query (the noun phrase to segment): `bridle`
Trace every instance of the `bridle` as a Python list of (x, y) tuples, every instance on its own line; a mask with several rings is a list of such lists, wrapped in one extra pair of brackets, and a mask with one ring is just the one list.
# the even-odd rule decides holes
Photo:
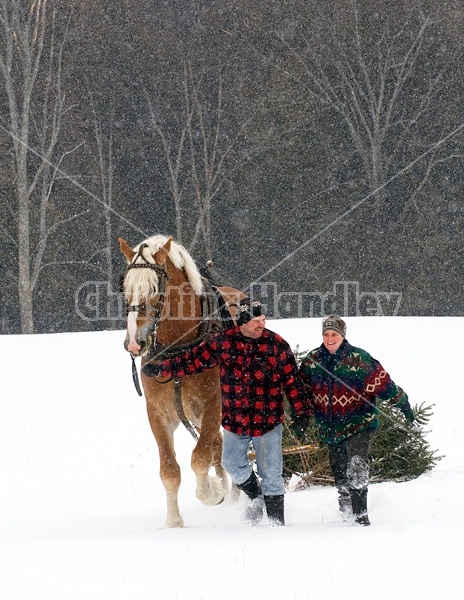
[[(158, 295), (158, 300), (155, 306), (147, 313), (147, 306), (148, 301), (144, 304), (130, 305), (126, 308), (128, 312), (136, 312), (151, 322), (146, 336), (147, 354), (147, 361), (153, 359), (155, 354), (157, 329), (161, 321), (166, 295), (167, 283), (170, 279), (165, 266), (149, 262), (143, 254), (144, 248), (149, 247), (147, 243), (142, 243), (132, 262), (127, 268), (126, 273), (133, 268), (150, 268), (158, 274), (158, 290), (154, 287), (153, 292)], [(224, 301), (215, 300), (219, 303), (219, 310), (214, 303), (214, 294), (218, 299), (220, 294), (210, 281), (203, 278), (204, 283), (208, 285), (211, 291), (216, 293), (206, 293), (202, 299), (202, 312), (203, 316), (198, 337), (194, 340), (186, 343), (159, 347), (158, 357), (172, 356), (198, 344), (217, 326), (211, 318), (212, 315), (219, 314), (227, 319), (228, 324), (232, 319)], [(198, 431), (194, 424), (187, 419), (182, 406), (181, 377), (174, 377), (157, 383), (164, 384), (174, 380), (174, 395), (176, 410), (180, 420), (195, 439), (198, 440)], [(131, 352), (133, 381), (138, 395), (142, 396), (134, 355)], [(139, 257), (143, 262), (136, 263)], [(125, 274), (120, 283), (124, 280)]]
[[(158, 291), (154, 287), (154, 291), (158, 296), (158, 300), (155, 306), (147, 313), (147, 303), (127, 306), (127, 312), (136, 312), (146, 318), (150, 321), (150, 326), (147, 333), (147, 360), (150, 360), (155, 355), (157, 329), (161, 320), (163, 310), (165, 301), (167, 283), (170, 279), (165, 267), (165, 262), (162, 266), (149, 262), (142, 253), (144, 248), (149, 246), (145, 243), (141, 244), (137, 253), (132, 262), (127, 268), (126, 273), (133, 268), (149, 268), (155, 271), (158, 276)], [(186, 428), (197, 441), (198, 439), (198, 432), (196, 426), (187, 419), (184, 412), (182, 404), (181, 385), (181, 378), (175, 377), (159, 383), (167, 383), (173, 379), (174, 383), (174, 394), (176, 409), (179, 418)], [(134, 356), (131, 352), (132, 366), (132, 374), (134, 385), (139, 396), (143, 396), (139, 381)], [(141, 258), (143, 262), (136, 264), (137, 258)]]
[[(147, 313), (147, 303), (143, 304), (131, 305), (127, 307), (127, 312), (136, 312), (147, 319), (150, 323), (147, 335), (147, 339), (148, 359), (153, 352), (156, 344), (156, 335), (157, 329), (161, 320), (166, 294), (167, 283), (170, 279), (164, 264), (160, 265), (148, 261), (143, 254), (143, 249), (148, 247), (148, 244), (142, 243), (132, 263), (127, 267), (127, 271), (134, 268), (148, 268), (156, 272), (158, 276), (158, 291), (157, 289), (158, 300), (155, 306)], [(134, 262), (140, 257), (144, 262), (138, 263)]]

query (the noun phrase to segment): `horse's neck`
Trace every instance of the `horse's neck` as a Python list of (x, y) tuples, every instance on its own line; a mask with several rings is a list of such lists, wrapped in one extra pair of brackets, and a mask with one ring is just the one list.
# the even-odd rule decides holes
[(193, 291), (184, 274), (175, 269), (174, 271), (168, 273), (170, 277), (170, 281), (167, 287), (162, 321), (159, 326), (157, 334), (157, 342), (162, 345), (175, 344), (180, 344), (195, 340), (198, 335), (202, 317), (202, 307), (201, 300)]

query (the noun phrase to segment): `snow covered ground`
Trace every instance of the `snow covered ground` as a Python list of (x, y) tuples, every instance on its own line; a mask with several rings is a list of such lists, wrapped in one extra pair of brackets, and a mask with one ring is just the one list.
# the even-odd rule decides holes
[[(165, 530), (165, 495), (158, 476), (158, 453), (148, 425), (143, 398), (136, 396), (131, 377), (131, 361), (122, 346), (124, 332), (109, 332), (0, 337), (1, 380), (0, 385), (0, 597), (6, 600), (37, 598), (57, 599), (206, 600), (241, 598), (323, 599), (464, 599), (464, 513), (462, 508), (464, 483), (463, 426), (464, 387), (460, 381), (464, 366), (461, 347), (464, 336), (464, 318), (349, 317), (347, 340), (370, 351), (408, 393), (412, 403), (435, 404), (428, 437), (431, 447), (446, 456), (433, 471), (411, 482), (370, 485), (370, 529), (340, 522), (334, 488), (315, 488), (286, 494), (286, 528), (273, 528), (265, 524), (251, 530), (243, 522), (243, 499), (238, 505), (228, 500), (217, 507), (205, 507), (195, 498), (193, 474), (188, 463), (193, 441), (184, 429), (176, 431), (178, 457), (184, 472), (179, 501), (186, 525), (185, 529)], [(320, 344), (320, 319), (270, 321), (268, 327), (282, 334), (293, 347), (308, 350)]]

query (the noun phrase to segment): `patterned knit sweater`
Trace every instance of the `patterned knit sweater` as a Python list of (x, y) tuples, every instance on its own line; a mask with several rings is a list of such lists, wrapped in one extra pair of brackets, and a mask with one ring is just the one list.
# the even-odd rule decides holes
[(375, 430), (379, 427), (377, 399), (390, 402), (404, 412), (411, 409), (406, 393), (394, 383), (380, 363), (363, 350), (352, 346), (345, 339), (335, 354), (330, 354), (323, 344), (309, 353), (300, 365), (300, 373), (307, 387), (313, 408), (313, 412), (319, 427), (320, 439), (325, 443), (339, 443), (354, 434), (366, 430)]
[(157, 362), (161, 376), (185, 376), (219, 366), (222, 397), (222, 426), (233, 433), (254, 437), (263, 435), (284, 421), (284, 393), (290, 403), (293, 416), (310, 416), (310, 409), (294, 356), (287, 342), (279, 335), (265, 328), (260, 338), (255, 339), (242, 335), (239, 326), (231, 329), (213, 334), (197, 346), (174, 357)]

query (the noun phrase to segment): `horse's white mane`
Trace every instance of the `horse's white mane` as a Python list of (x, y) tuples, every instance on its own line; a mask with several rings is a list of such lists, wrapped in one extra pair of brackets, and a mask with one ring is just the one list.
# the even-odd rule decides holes
[[(153, 289), (158, 290), (158, 276), (155, 270), (145, 268), (139, 269), (130, 269), (126, 274), (124, 281), (124, 290), (126, 299), (132, 298), (132, 302), (137, 304), (148, 299), (153, 293)], [(172, 241), (168, 256), (175, 267), (179, 269), (184, 269), (188, 280), (195, 294), (200, 295), (204, 292), (203, 282), (199, 271), (192, 258), (185, 248), (179, 243)], [(137, 253), (141, 245), (146, 244), (148, 248), (143, 249), (143, 256), (149, 262), (155, 264), (152, 256), (168, 242), (169, 237), (162, 235), (155, 235), (148, 238), (132, 249)], [(134, 263), (140, 263), (144, 261), (139, 256)]]

